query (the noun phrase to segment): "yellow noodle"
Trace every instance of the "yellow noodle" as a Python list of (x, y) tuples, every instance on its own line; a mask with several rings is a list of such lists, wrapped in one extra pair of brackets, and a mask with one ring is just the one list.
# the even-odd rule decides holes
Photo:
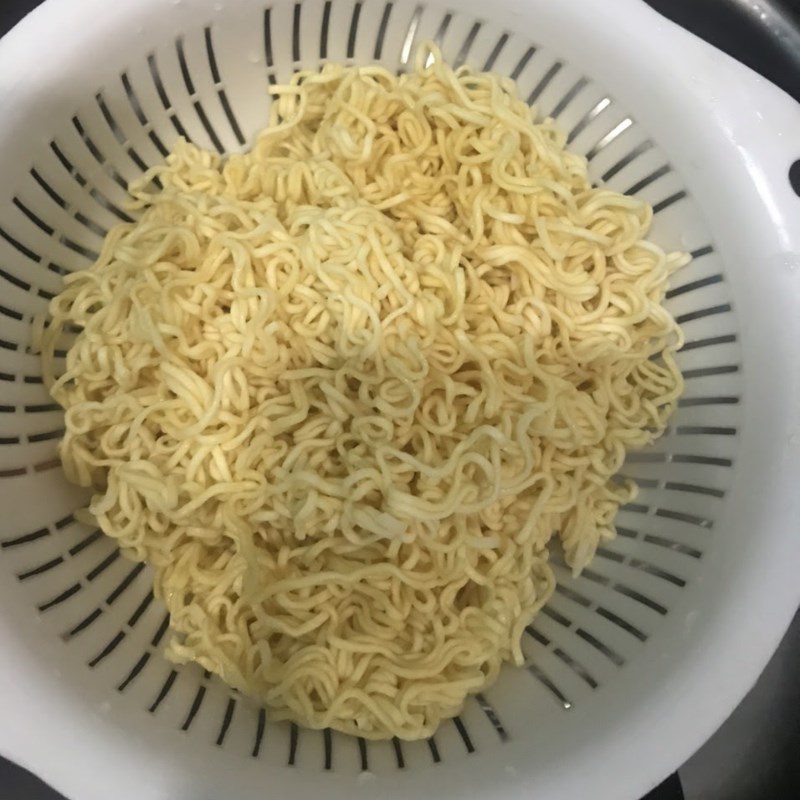
[[(446, 66), (434, 46), (421, 47), (414, 72), (398, 77), (381, 68), (327, 65), (272, 90), (271, 122), (249, 152), (222, 158), (180, 140), (168, 159), (130, 187), (138, 220), (111, 231), (95, 266), (69, 276), (40, 338), (51, 395), (66, 409), (66, 433), (59, 449), (68, 478), (95, 491), (88, 510), (130, 557), (152, 564), (156, 592), (170, 610), (170, 659), (197, 662), (268, 707), (274, 717), (374, 738), (426, 736), (496, 677), (503, 661), (522, 662), (521, 635), (555, 586), (547, 554), (554, 533), (577, 572), (610, 537), (617, 508), (634, 496), (635, 487), (612, 480), (628, 450), (645, 446), (662, 433), (683, 386), (673, 355), (681, 333), (661, 304), (670, 273), (688, 260), (645, 241), (653, 211), (640, 201), (589, 185), (584, 159), (565, 150), (565, 136), (548, 120), (538, 124), (510, 80)], [(65, 365), (57, 370), (53, 349), (72, 331)]]

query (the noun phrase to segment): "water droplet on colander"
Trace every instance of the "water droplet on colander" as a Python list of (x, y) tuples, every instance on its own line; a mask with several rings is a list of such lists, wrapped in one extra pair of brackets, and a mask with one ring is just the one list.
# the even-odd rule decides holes
[(784, 269), (791, 273), (800, 270), (800, 252), (784, 251), (786, 252), (773, 253), (765, 258), (765, 266), (774, 269)]
[(367, 770), (363, 770), (365, 771), (360, 772), (357, 778), (357, 782), (360, 784), (364, 784), (372, 781), (375, 777), (374, 773)]
[(800, 446), (800, 432), (796, 432), (791, 435), (790, 436), (788, 441), (791, 446)]
[(790, 272), (794, 272), (800, 269), (800, 253), (795, 253), (789, 252), (787, 253), (780, 254), (779, 261), (783, 267)]
[(100, 712), (104, 714), (108, 714), (111, 709), (111, 705), (109, 701), (105, 701), (100, 704), (99, 708)]
[(506, 765), (504, 769), (505, 773), (510, 776), (515, 776), (517, 775), (517, 771), (515, 767), (511, 765)]
[(248, 56), (248, 60), (250, 63), (257, 64), (261, 61), (261, 56), (255, 52), (251, 52)]
[(221, 12), (224, 8), (224, 4), (218, 2), (213, 5), (213, 9), (217, 12)]

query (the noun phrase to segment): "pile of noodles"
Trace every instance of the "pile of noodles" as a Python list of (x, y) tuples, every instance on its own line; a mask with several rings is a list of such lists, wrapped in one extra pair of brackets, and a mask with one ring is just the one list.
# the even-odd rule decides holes
[[(96, 265), (68, 277), (42, 338), (46, 380), (67, 416), (60, 452), (69, 479), (94, 490), (89, 511), (128, 556), (152, 565), (157, 596), (169, 607), (172, 636), (167, 655), (177, 662), (194, 660), (282, 717), (313, 728), (330, 727), (369, 738), (426, 736), (496, 677), (503, 661), (522, 662), (521, 636), (555, 586), (547, 551), (555, 534), (576, 571), (614, 534), (613, 517), (635, 488), (613, 479), (628, 450), (646, 445), (662, 432), (683, 386), (673, 356), (680, 332), (661, 304), (669, 274), (687, 260), (644, 240), (653, 212), (637, 199), (589, 185), (584, 158), (565, 151), (565, 136), (547, 121), (537, 125), (509, 79), (447, 67), (435, 50), (421, 49), (414, 73), (398, 77), (382, 68), (327, 65), (272, 89), (271, 123), (248, 153), (222, 158), (180, 140), (168, 160), (130, 188), (139, 219), (110, 231)], [(57, 377), (53, 350), (65, 330), (78, 331)]]

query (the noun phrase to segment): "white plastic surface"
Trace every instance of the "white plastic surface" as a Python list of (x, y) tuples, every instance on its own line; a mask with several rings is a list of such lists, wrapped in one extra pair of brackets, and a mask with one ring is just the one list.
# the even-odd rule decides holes
[[(633, 0), (533, 0), (461, 1), (451, 6), (379, 0), (308, 0), (267, 4), (250, 0), (50, 0), (0, 43), (0, 506), (0, 707), (0, 749), (76, 800), (199, 800), (226, 797), (357, 797), (637, 798), (683, 761), (722, 721), (762, 670), (800, 599), (800, 358), (800, 200), (788, 186), (788, 167), (800, 154), (800, 110), (785, 94)], [(209, 148), (240, 149), (267, 120), (267, 84), (327, 59), (402, 68), (415, 42), (436, 36), (447, 58), (516, 75), (522, 91), (571, 133), (571, 147), (589, 156), (592, 178), (648, 199), (657, 208), (653, 236), (662, 246), (696, 251), (695, 261), (675, 278), (669, 308), (681, 319), (689, 345), (680, 356), (687, 378), (687, 394), (667, 437), (624, 469), (642, 483), (641, 497), (617, 519), (621, 535), (577, 581), (560, 571), (561, 588), (523, 643), (532, 668), (511, 671), (428, 742), (394, 746), (265, 723), (257, 708), (196, 669), (173, 670), (160, 655), (165, 611), (148, 598), (148, 573), (116, 556), (113, 544), (70, 519), (82, 500), (53, 461), (61, 417), (38, 382), (39, 360), (28, 352), (31, 318), (60, 286), (58, 271), (85, 267), (122, 210), (125, 182), (161, 158), (180, 130)]]

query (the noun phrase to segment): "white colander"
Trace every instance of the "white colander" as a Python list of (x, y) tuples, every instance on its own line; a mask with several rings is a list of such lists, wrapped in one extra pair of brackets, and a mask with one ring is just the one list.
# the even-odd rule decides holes
[[(663, 20), (637, 0), (452, 0), (450, 5), (402, 0), (49, 0), (0, 44), (0, 749), (76, 800), (246, 800), (250, 798), (353, 798), (468, 797), (617, 800), (638, 797), (686, 758), (716, 727), (752, 684), (787, 625), (800, 595), (800, 205), (786, 174), (800, 151), (800, 110), (787, 96), (722, 54)], [(59, 288), (62, 273), (90, 265), (108, 228), (125, 219), (125, 185), (161, 159), (179, 134), (219, 151), (242, 149), (267, 122), (268, 86), (327, 59), (405, 69), (417, 42), (436, 38), (449, 60), (512, 75), (541, 114), (557, 117), (575, 151), (586, 154), (594, 181), (647, 199), (655, 207), (654, 239), (666, 248), (690, 250), (695, 261), (675, 277), (667, 305), (684, 328), (687, 343), (679, 357), (688, 389), (666, 436), (653, 448), (630, 458), (624, 471), (641, 485), (640, 497), (618, 515), (618, 536), (577, 580), (559, 569), (559, 589), (522, 642), (529, 667), (507, 672), (426, 742), (376, 742), (268, 722), (260, 708), (196, 668), (174, 668), (160, 654), (167, 628), (165, 610), (151, 595), (149, 571), (120, 557), (112, 542), (72, 517), (85, 498), (65, 481), (55, 455), (63, 417), (42, 387), (39, 359), (30, 352), (31, 320)]]

